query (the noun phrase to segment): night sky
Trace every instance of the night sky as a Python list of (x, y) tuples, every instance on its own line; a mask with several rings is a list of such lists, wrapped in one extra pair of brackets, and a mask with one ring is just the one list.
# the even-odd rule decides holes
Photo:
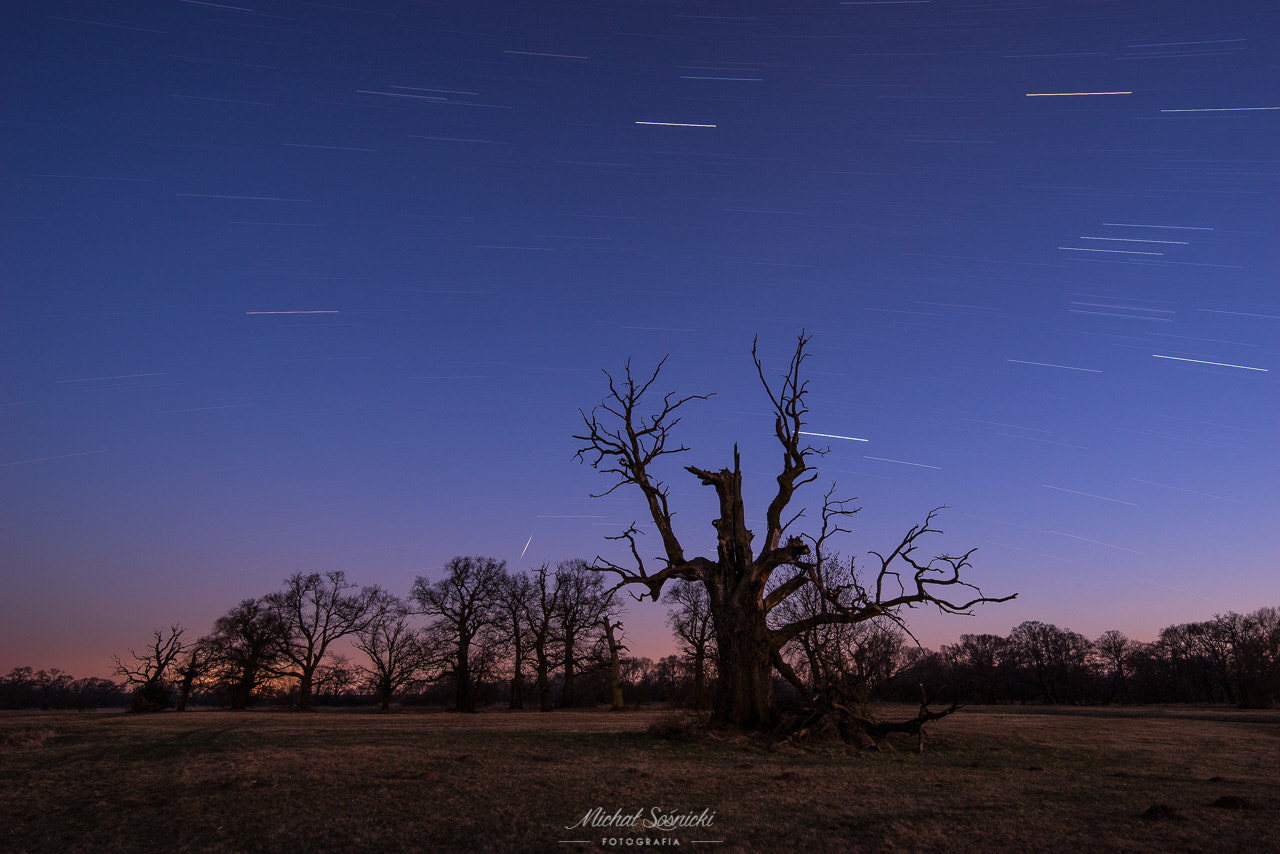
[[(660, 390), (717, 395), (689, 406), (678, 437), (692, 450), (663, 469), (688, 553), (714, 553), (715, 495), (680, 467), (722, 468), (739, 442), (757, 533), (782, 457), (749, 351), (756, 334), (770, 376), (781, 375), (801, 329), (811, 334), (809, 431), (836, 436), (807, 498), (812, 519), (831, 478), (864, 508), (838, 548), (849, 557), (891, 547), (932, 508), (946, 503), (934, 551), (978, 550), (971, 576), (988, 594), (1020, 597), (961, 618), (914, 611), (909, 622), (927, 646), (1037, 618), (1094, 637), (1111, 627), (1148, 641), (1161, 626), (1280, 603), (1280, 394), (1280, 6), (1259, 2), (372, 2), (28, 0), (1, 10), (0, 271), (0, 671), (21, 664), (106, 676), (111, 656), (174, 621), (202, 634), (224, 610), (300, 571), (336, 570), (399, 593), (458, 553), (492, 555), (515, 569), (622, 552), (603, 540), (646, 512), (634, 491), (591, 500), (611, 482), (573, 459), (582, 417), (607, 391), (601, 369), (649, 371), (667, 353)], [(663, 608), (633, 604), (626, 631), (634, 655), (668, 652)]]

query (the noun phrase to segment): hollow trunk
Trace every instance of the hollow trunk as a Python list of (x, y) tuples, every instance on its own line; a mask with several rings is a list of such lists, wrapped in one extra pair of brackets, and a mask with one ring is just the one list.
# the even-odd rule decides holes
[(766, 730), (775, 722), (775, 712), (772, 685), (772, 641), (767, 623), (763, 594), (768, 575), (755, 562), (752, 555), (753, 534), (746, 526), (739, 453), (735, 445), (733, 470), (723, 469), (715, 473), (689, 468), (707, 485), (713, 485), (718, 493), (721, 515), (712, 522), (718, 536), (717, 563), (709, 578), (704, 578), (716, 635), (719, 679), (713, 710), (712, 724), (751, 730)]

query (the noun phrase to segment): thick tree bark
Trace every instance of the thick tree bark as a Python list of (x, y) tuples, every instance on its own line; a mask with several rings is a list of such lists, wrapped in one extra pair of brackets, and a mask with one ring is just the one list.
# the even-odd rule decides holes
[(746, 527), (739, 454), (735, 445), (733, 470), (723, 469), (715, 473), (688, 467), (706, 485), (715, 486), (722, 515), (712, 523), (718, 533), (717, 564), (709, 571), (710, 579), (704, 580), (710, 601), (717, 642), (719, 679), (712, 719), (713, 724), (754, 730), (771, 727), (775, 717), (772, 682), (774, 638), (767, 625), (764, 589), (769, 576), (767, 565), (752, 554), (753, 533)]
[(768, 728), (774, 721), (771, 644), (762, 605), (752, 609), (751, 602), (730, 602), (729, 606), (716, 611), (716, 632), (719, 655), (719, 675), (712, 720), (717, 725), (756, 730)]

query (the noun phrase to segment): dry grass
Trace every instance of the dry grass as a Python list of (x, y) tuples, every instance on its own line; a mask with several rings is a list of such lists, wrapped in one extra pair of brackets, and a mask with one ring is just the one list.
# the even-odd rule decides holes
[(912, 738), (898, 752), (858, 752), (843, 747), (781, 748), (743, 737), (663, 738), (647, 731), (664, 714), (591, 712), (447, 714), (200, 712), (156, 715), (0, 715), (0, 851), (250, 852), (255, 851), (568, 851), (637, 848), (601, 839), (660, 839), (663, 833), (567, 827), (591, 810), (715, 812), (708, 829), (674, 831), (682, 849), (734, 852), (945, 851), (1280, 851), (1280, 713), (1177, 709), (1047, 711), (1003, 708), (965, 710), (932, 726), (927, 752), (917, 756)]

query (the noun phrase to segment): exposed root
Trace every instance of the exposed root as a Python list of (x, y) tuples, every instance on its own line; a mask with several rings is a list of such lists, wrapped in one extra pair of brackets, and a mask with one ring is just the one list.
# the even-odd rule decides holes
[(876, 718), (867, 704), (848, 700), (833, 691), (816, 695), (801, 709), (783, 714), (773, 733), (774, 738), (781, 743), (830, 743), (838, 741), (864, 749), (893, 749), (887, 740), (893, 734), (917, 735), (918, 752), (923, 752), (925, 738), (924, 725), (950, 715), (960, 708), (956, 702), (939, 711), (930, 711), (926, 693), (921, 685), (921, 707), (916, 717), (905, 721), (883, 721)]

